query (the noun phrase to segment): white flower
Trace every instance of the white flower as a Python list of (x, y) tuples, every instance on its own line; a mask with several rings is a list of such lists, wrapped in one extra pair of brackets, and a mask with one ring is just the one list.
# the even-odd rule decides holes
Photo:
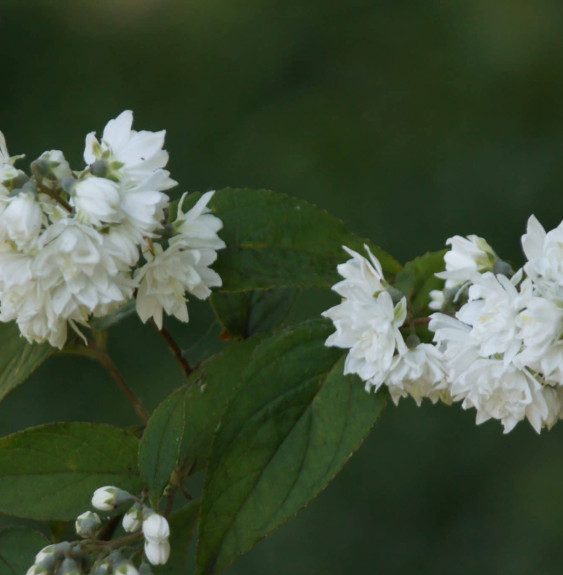
[(389, 287), (384, 278), (380, 262), (372, 253), (368, 246), (363, 245), (368, 254), (370, 260), (343, 245), (343, 249), (350, 254), (353, 258), (342, 264), (337, 265), (337, 271), (344, 279), (333, 286), (332, 290), (345, 298), (356, 301), (367, 302), (371, 302), (375, 296)]
[(139, 285), (137, 296), (137, 311), (143, 323), (152, 317), (161, 330), (164, 312), (176, 317), (181, 321), (187, 322), (189, 318), (184, 294), (187, 292), (201, 299), (206, 299), (211, 293), (210, 287), (218, 287), (222, 285), (220, 276), (208, 267), (215, 262), (217, 255), (216, 250), (225, 247), (224, 242), (217, 236), (217, 232), (222, 226), (222, 222), (210, 213), (207, 204), (214, 193), (210, 191), (202, 197), (191, 210), (184, 214), (181, 209), (181, 201), (177, 219), (173, 226), (177, 233), (170, 239), (168, 248), (164, 249), (158, 244), (148, 245), (144, 252), (147, 263), (136, 271), (134, 277)]
[(543, 297), (531, 296), (525, 301), (526, 305), (518, 314), (516, 321), (523, 344), (523, 350), (515, 360), (520, 365), (532, 366), (540, 371), (544, 372), (542, 364), (545, 359), (551, 352), (552, 348), (556, 346), (563, 332), (563, 309), (555, 303)]
[(120, 185), (108, 179), (90, 176), (76, 182), (72, 189), (71, 202), (75, 207), (78, 213), (78, 217), (80, 221), (96, 226), (100, 226), (105, 223), (115, 223), (119, 222), (124, 218), (120, 208), (121, 200)]
[(444, 290), (432, 290), (429, 292), (430, 300), (428, 308), (435, 311), (441, 311), (446, 301)]
[(142, 524), (143, 536), (149, 541), (153, 543), (160, 543), (168, 539), (170, 532), (169, 525), (165, 517), (156, 513), (150, 509), (145, 509), (146, 514)]
[(163, 565), (168, 561), (170, 553), (170, 545), (167, 539), (157, 543), (146, 539), (144, 546), (144, 550), (147, 560), (153, 565)]
[(82, 537), (92, 537), (98, 530), (102, 524), (100, 517), (95, 513), (90, 511), (86, 511), (77, 517), (75, 524), (75, 529), (77, 534)]
[(445, 288), (448, 289), (461, 285), (468, 281), (472, 281), (476, 274), (493, 270), (498, 257), (489, 244), (481, 237), (474, 235), (470, 235), (465, 238), (461, 236), (455, 236), (450, 238), (445, 242), (452, 247), (444, 256), (446, 267), (446, 271), (435, 274), (439, 277), (446, 280)]
[(145, 236), (153, 237), (156, 229), (161, 227), (162, 222), (164, 218), (164, 213), (169, 203), (169, 199), (167, 195), (163, 193), (147, 187), (140, 187), (125, 183), (121, 189), (122, 196), (120, 208), (123, 213), (123, 222), (129, 225), (131, 230), (136, 232), (136, 243), (140, 243), (141, 239)]
[(114, 486), (105, 486), (95, 490), (91, 502), (93, 507), (103, 511), (110, 511), (122, 504), (132, 499), (132, 495), (125, 491)]
[[(11, 157), (9, 156), (4, 136), (2, 132), (0, 132), (0, 189), (4, 186), (8, 184), (13, 180), (24, 174), (14, 166), (15, 160), (24, 157), (20, 155)], [(8, 192), (5, 187), (2, 191), (4, 194)]]
[[(176, 185), (175, 181), (169, 178), (169, 172), (163, 169), (168, 161), (168, 154), (163, 148), (165, 132), (136, 131), (132, 129), (133, 113), (128, 110), (121, 113), (117, 118), (110, 120), (104, 129), (101, 142), (96, 139), (94, 131), (87, 135), (84, 159), (87, 164), (93, 164), (97, 161), (108, 162), (109, 174), (120, 180), (125, 179), (142, 185), (147, 189), (151, 189), (159, 191), (168, 189)], [(151, 182), (147, 183), (148, 178)]]
[(143, 519), (141, 506), (136, 502), (123, 516), (122, 524), (125, 531), (132, 533), (136, 532), (141, 528)]
[(59, 186), (63, 179), (72, 177), (72, 172), (68, 162), (64, 156), (63, 152), (59, 150), (51, 150), (42, 153), (40, 157), (32, 163), (32, 170), (35, 166), (34, 174), (35, 173), (42, 185), (52, 188)]
[(8, 199), (3, 210), (0, 214), (0, 239), (11, 241), (16, 245), (17, 249), (22, 251), (30, 248), (35, 247), (45, 218), (41, 209), (35, 198), (31, 192), (22, 192), (14, 197)]
[(504, 275), (487, 272), (482, 275), (477, 275), (469, 289), (469, 300), (456, 314), (456, 318), (473, 327), (470, 336), (479, 348), (481, 356), (486, 357), (498, 354), (504, 354), (505, 361), (511, 361), (521, 348), (521, 339), (519, 335), (516, 319), (519, 312), (527, 303), (527, 296), (521, 295), (516, 287), (521, 277), (521, 273), (515, 274), (511, 280)]
[(325, 344), (350, 350), (345, 361), (344, 374), (357, 373), (366, 383), (366, 390), (373, 386), (377, 390), (385, 380), (391, 367), (395, 350), (403, 354), (407, 349), (399, 329), (406, 317), (406, 299), (403, 297), (396, 306), (386, 288), (379, 261), (368, 251), (371, 262), (351, 250), (346, 250), (352, 255), (352, 259), (338, 267), (338, 271), (345, 279), (333, 286), (333, 290), (345, 297), (343, 302), (325, 311), (322, 315), (332, 320), (337, 331), (329, 336)]
[(528, 260), (524, 267), (527, 274), (542, 294), (555, 299), (563, 305), (563, 222), (556, 228), (546, 233), (544, 229), (534, 215), (528, 219), (527, 231), (522, 238), (522, 244), (524, 252)]
[(538, 434), (543, 424), (550, 420), (550, 413), (542, 387), (537, 380), (525, 370), (520, 370), (510, 364), (506, 365), (502, 360), (492, 359), (477, 359), (468, 369), (452, 382), (451, 393), (454, 400), (463, 400), (462, 407), (466, 409), (472, 407), (477, 409), (477, 425), (491, 418), (500, 420), (504, 427), (504, 432), (508, 433), (520, 421), (527, 417)]
[(561, 389), (563, 389), (563, 340), (559, 340), (551, 345), (546, 352), (541, 358), (539, 362), (538, 371), (542, 373), (547, 381), (557, 385)]
[(428, 398), (435, 404), (439, 399), (448, 402), (449, 398), (448, 389), (442, 354), (435, 345), (422, 343), (395, 356), (390, 370), (385, 380), (394, 403), (397, 404), (400, 398), (410, 395), (420, 407), (423, 398)]

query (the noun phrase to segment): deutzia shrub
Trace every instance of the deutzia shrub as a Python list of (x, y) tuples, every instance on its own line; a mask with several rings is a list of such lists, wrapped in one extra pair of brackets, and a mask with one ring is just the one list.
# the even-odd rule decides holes
[[(419, 406), (424, 399), (475, 408), (478, 423), (495, 418), (507, 432), (526, 419), (537, 433), (554, 425), (563, 412), (563, 224), (548, 233), (532, 215), (522, 241), (526, 261), (516, 272), (478, 235), (447, 239), (448, 250), (423, 255), (402, 265), (382, 249), (348, 231), (341, 222), (311, 204), (267, 190), (229, 189), (170, 197), (167, 192), (177, 185), (166, 168), (165, 132), (135, 131), (130, 110), (109, 121), (101, 136), (87, 135), (83, 165), (74, 170), (60, 150), (48, 150), (31, 162), (28, 173), (19, 168), (23, 156), (11, 156), (0, 132), (0, 401), (52, 355), (98, 361), (140, 417), (135, 427), (124, 414), (121, 426), (71, 421), (29, 427), (0, 440), (0, 512), (4, 517), (0, 554), (7, 571), (32, 575), (150, 575), (154, 571), (182, 575), (220, 573), (310, 502), (334, 477), (372, 429), (388, 401), (411, 397)], [(142, 376), (160, 401), (152, 411), (147, 409), (111, 354), (111, 330), (126, 317), (137, 314), (137, 329), (155, 326), (173, 355), (159, 359), (157, 379), (149, 382), (156, 369)], [(310, 305), (298, 320), (290, 313), (302, 290), (322, 289), (336, 301), (325, 312)], [(170, 333), (167, 322), (187, 322), (208, 306), (205, 329)], [(17, 518), (35, 521), (41, 532), (17, 523)], [(135, 338), (134, 358), (144, 352), (140, 338)], [(91, 421), (103, 421), (105, 414), (92, 411)]]

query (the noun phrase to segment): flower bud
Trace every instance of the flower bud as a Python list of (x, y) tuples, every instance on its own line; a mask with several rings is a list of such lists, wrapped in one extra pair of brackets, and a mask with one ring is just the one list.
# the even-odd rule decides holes
[(77, 517), (75, 524), (76, 531), (79, 536), (86, 538), (94, 536), (101, 526), (102, 522), (99, 516), (95, 513), (90, 511), (86, 511)]
[(126, 560), (113, 567), (113, 573), (116, 575), (139, 575), (138, 571), (135, 567), (132, 562)]
[(72, 173), (68, 162), (64, 156), (63, 152), (59, 150), (51, 150), (43, 153), (39, 158), (45, 161), (48, 161), (50, 165), (50, 172), (52, 176), (58, 180), (62, 180), (63, 178), (70, 177)]
[(165, 539), (158, 543), (148, 540), (145, 541), (144, 550), (148, 561), (153, 565), (161, 565), (165, 564), (168, 560), (170, 553), (170, 545), (168, 539)]
[(111, 565), (112, 564), (107, 561), (105, 561), (99, 565), (95, 567), (91, 574), (92, 575), (109, 575), (111, 572)]
[(57, 557), (61, 554), (71, 549), (71, 544), (66, 541), (55, 544), (49, 545), (40, 550), (37, 554), (35, 558), (35, 563), (49, 566), (51, 562), (53, 565)]
[(145, 510), (145, 518), (142, 526), (143, 534), (147, 540), (153, 543), (159, 543), (165, 540), (167, 540), (170, 534), (169, 526), (166, 518), (158, 514), (151, 510)]
[(132, 533), (138, 531), (141, 527), (143, 518), (141, 505), (139, 503), (135, 503), (125, 514), (123, 518), (122, 524), (125, 531)]
[(26, 573), (26, 575), (46, 575), (49, 573), (49, 569), (46, 567), (40, 564), (35, 564), (29, 568)]
[(106, 486), (99, 488), (94, 492), (91, 503), (96, 508), (103, 511), (109, 511), (113, 510), (125, 502), (130, 501), (133, 497), (131, 494), (123, 490), (113, 486)]
[(80, 219), (92, 225), (99, 226), (103, 223), (115, 223), (121, 221), (122, 215), (119, 208), (121, 200), (119, 185), (114, 182), (107, 179), (91, 176), (76, 182), (72, 189), (72, 202), (76, 208)]
[(63, 562), (56, 575), (82, 575), (82, 571), (78, 563), (74, 559), (66, 557)]
[(37, 201), (31, 192), (22, 192), (11, 199), (0, 216), (0, 233), (3, 238), (14, 242), (19, 249), (24, 249), (32, 244), (38, 237), (41, 230), (43, 219), (43, 213)]

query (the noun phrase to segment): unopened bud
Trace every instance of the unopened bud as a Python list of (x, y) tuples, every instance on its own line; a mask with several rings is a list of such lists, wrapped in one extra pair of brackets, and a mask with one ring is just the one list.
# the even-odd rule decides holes
[(86, 511), (77, 517), (75, 524), (75, 528), (78, 535), (85, 538), (94, 537), (94, 536), (101, 526), (102, 522), (99, 516), (95, 513), (90, 511)]
[(57, 572), (57, 575), (82, 575), (82, 571), (78, 563), (73, 559), (68, 557), (63, 561), (61, 566)]
[(45, 152), (37, 159), (31, 163), (31, 170), (36, 179), (44, 185), (53, 188), (52, 183), (71, 176), (72, 172), (68, 163), (64, 156), (63, 152), (59, 150), (51, 150)]
[(104, 160), (98, 160), (91, 164), (90, 169), (91, 173), (95, 176), (103, 178), (107, 176), (109, 172), (109, 163)]
[(122, 524), (125, 531), (132, 533), (138, 531), (141, 527), (143, 519), (142, 508), (139, 503), (135, 503), (125, 514), (123, 517)]
[(170, 546), (168, 538), (157, 543), (149, 540), (145, 540), (144, 551), (148, 561), (153, 565), (161, 565), (165, 564), (168, 560), (170, 553)]
[(135, 567), (132, 562), (128, 561), (124, 561), (114, 567), (113, 573), (116, 575), (139, 575), (138, 571)]
[(514, 275), (514, 271), (510, 264), (500, 259), (495, 262), (493, 270), (494, 274), (506, 275), (504, 276), (510, 277)]
[(110, 563), (106, 561), (95, 567), (91, 574), (92, 575), (109, 575), (111, 572), (111, 563)]
[(147, 540), (154, 543), (159, 543), (168, 539), (170, 532), (169, 525), (166, 518), (156, 513), (151, 509), (144, 509), (144, 516), (145, 516), (142, 527), (143, 533)]
[(97, 489), (94, 493), (92, 499), (92, 505), (96, 508), (103, 511), (111, 511), (134, 497), (126, 491), (113, 486), (105, 486)]

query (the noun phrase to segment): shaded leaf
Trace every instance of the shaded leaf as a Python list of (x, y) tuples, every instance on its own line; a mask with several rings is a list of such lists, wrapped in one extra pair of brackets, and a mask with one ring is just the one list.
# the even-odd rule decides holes
[(90, 499), (95, 489), (105, 485), (116, 485), (127, 490), (138, 491), (142, 487), (137, 470), (138, 440), (130, 433), (118, 428), (106, 425), (85, 423), (57, 423), (31, 428), (0, 439), (0, 512), (21, 517), (47, 521), (58, 520), (64, 521), (73, 520), (90, 505)]
[(49, 357), (58, 350), (47, 344), (30, 344), (22, 337), (16, 324), (12, 323), (0, 323), (0, 401), (4, 398), (9, 392), (22, 383)]
[(151, 416), (141, 441), (139, 453), (139, 467), (142, 477), (149, 488), (152, 502), (156, 506), (173, 472), (189, 458), (188, 465), (195, 461), (195, 469), (200, 469), (205, 466), (209, 455), (213, 435), (226, 404), (232, 399), (240, 383), (240, 375), (248, 363), (253, 350), (261, 340), (261, 336), (254, 337), (231, 346), (219, 355), (212, 358), (191, 375), (187, 384), (174, 392), (160, 404)]
[(168, 562), (163, 566), (152, 568), (156, 574), (177, 575), (185, 575), (187, 571), (188, 552), (190, 547), (191, 541), (196, 528), (199, 515), (200, 500), (193, 500), (184, 507), (171, 514), (168, 519), (171, 533), (170, 539), (171, 553)]
[(27, 528), (21, 528), (5, 528), (0, 530), (0, 575), (21, 575), (27, 571), (34, 563), (35, 555), (44, 547), (50, 543), (42, 534)]
[(240, 292), (214, 292), (210, 300), (216, 314), (227, 332), (231, 337), (245, 339), (256, 333), (273, 330), (281, 324), (291, 309), (299, 293), (298, 289), (287, 288)]
[(324, 347), (324, 342), (334, 328), (326, 322), (315, 321), (287, 330), (268, 339), (256, 349), (244, 378), (245, 383), (226, 411), (216, 435), (206, 477), (202, 502), (197, 559), (197, 574), (220, 573), (242, 554), (299, 511), (326, 486), (361, 443), (379, 416), (385, 404), (385, 394), (372, 395), (365, 392), (363, 384), (357, 378), (343, 375), (344, 354), (342, 350)]
[[(346, 259), (343, 244), (359, 251), (366, 242), (380, 260), (387, 277), (394, 276), (401, 267), (392, 257), (379, 248), (347, 231), (342, 222), (326, 212), (304, 201), (267, 190), (232, 189), (228, 188), (216, 192), (209, 205), (214, 213), (223, 221), (224, 226), (220, 233), (227, 247), (218, 252), (218, 259), (213, 268), (221, 276), (223, 283), (221, 291), (243, 291), (281, 287), (331, 287), (339, 278), (335, 267)], [(182, 209), (187, 210), (199, 199), (200, 194), (189, 194)]]
[(447, 250), (443, 250), (438, 252), (429, 252), (405, 264), (403, 268), (397, 275), (394, 287), (400, 290), (406, 295), (411, 297), (412, 306), (416, 309), (425, 311), (430, 300), (429, 294), (431, 290), (442, 290), (445, 281), (435, 277), (435, 273), (437, 273), (444, 270), (445, 266), (443, 257)]

